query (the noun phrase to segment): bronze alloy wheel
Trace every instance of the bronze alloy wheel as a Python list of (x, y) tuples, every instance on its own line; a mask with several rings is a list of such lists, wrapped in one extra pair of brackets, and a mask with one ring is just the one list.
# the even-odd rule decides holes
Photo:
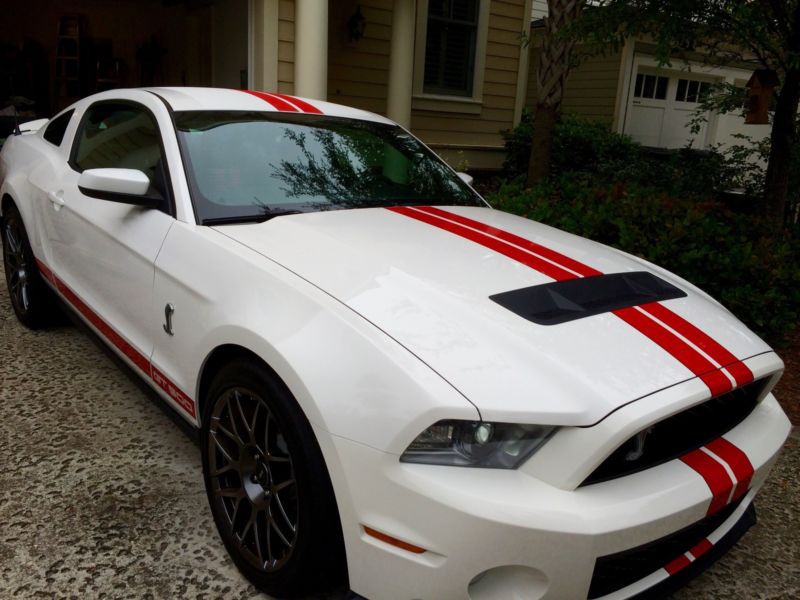
[(279, 570), (289, 559), (296, 545), (299, 522), (299, 509), (294, 469), (285, 438), (266, 403), (257, 393), (244, 388), (236, 387), (226, 391), (214, 406), (210, 421), (208, 450), (209, 474), (214, 501), (225, 516), (229, 527), (244, 556), (255, 568), (267, 572)]
[(347, 570), (341, 523), (327, 467), (314, 431), (291, 392), (269, 367), (255, 357), (237, 357), (217, 370), (204, 395), (201, 441), (205, 485), (213, 517), (221, 538), (236, 566), (257, 587), (275, 597), (312, 597), (347, 589)]

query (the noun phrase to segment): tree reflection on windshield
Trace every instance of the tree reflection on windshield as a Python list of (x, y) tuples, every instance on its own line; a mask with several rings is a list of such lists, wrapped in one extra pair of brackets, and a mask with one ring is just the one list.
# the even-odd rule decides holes
[(391, 124), (337, 117), (225, 111), (196, 111), (176, 114), (176, 123), (195, 207), (201, 222), (234, 222), (263, 220), (277, 215), (338, 209), (421, 204), (456, 205), (482, 205), (480, 198), (435, 155), (405, 130)]
[(428, 201), (443, 194), (451, 195), (460, 191), (457, 186), (450, 184), (443, 176), (448, 174), (442, 166), (433, 161), (424, 161), (422, 154), (409, 147), (410, 138), (397, 136), (388, 141), (376, 136), (337, 132), (327, 129), (316, 128), (305, 131), (285, 130), (284, 137), (296, 144), (298, 151), (292, 160), (284, 159), (277, 165), (271, 164), (274, 177), (283, 183), (281, 189), (290, 197), (324, 197), (326, 201), (318, 207), (323, 210), (327, 203), (336, 204), (335, 208), (354, 208), (394, 203), (400, 201)]

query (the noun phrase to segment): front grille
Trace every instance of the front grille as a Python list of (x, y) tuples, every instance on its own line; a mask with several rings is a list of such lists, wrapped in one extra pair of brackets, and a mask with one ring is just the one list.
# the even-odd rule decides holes
[(583, 481), (582, 486), (619, 478), (667, 462), (701, 446), (726, 433), (747, 418), (754, 408), (768, 380), (762, 379), (751, 383), (697, 405), (661, 421), (632, 437), (623, 444)]
[(588, 599), (601, 597), (623, 588), (655, 572), (686, 552), (722, 525), (741, 503), (741, 499), (711, 516), (675, 533), (644, 545), (614, 554), (597, 558), (590, 587)]

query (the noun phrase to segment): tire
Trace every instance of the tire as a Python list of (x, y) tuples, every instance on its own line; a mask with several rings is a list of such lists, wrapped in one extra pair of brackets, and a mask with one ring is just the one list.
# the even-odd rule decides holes
[(311, 427), (291, 394), (273, 372), (256, 360), (244, 358), (230, 362), (217, 373), (205, 398), (201, 437), (204, 480), (213, 518), (225, 546), (239, 570), (259, 589), (279, 598), (294, 598), (347, 589), (346, 561), (339, 516), (324, 460)]
[(18, 320), (30, 329), (39, 329), (53, 324), (59, 314), (52, 291), (43, 280), (38, 267), (20, 214), (16, 206), (10, 205), (4, 213), (1, 226), (5, 278), (12, 306)]

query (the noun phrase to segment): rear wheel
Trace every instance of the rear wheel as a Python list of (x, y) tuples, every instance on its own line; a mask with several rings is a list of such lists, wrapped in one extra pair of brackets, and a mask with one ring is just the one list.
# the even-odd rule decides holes
[(244, 359), (231, 362), (219, 372), (210, 386), (202, 428), (202, 444), (204, 477), (211, 510), (220, 535), (234, 562), (250, 581), (265, 592), (281, 597), (296, 597), (346, 587), (346, 563), (338, 513), (322, 455), (310, 426), (289, 392), (271, 371), (254, 360)]
[(57, 312), (52, 292), (42, 279), (20, 214), (17, 208), (11, 204), (5, 212), (2, 221), (2, 237), (4, 268), (7, 286), (12, 306), (19, 321), (31, 329), (38, 329), (52, 323)]

